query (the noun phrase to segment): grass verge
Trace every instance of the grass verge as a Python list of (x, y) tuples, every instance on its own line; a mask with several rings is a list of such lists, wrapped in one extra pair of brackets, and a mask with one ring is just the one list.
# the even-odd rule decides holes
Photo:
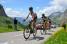
[[(16, 30), (12, 28), (4, 27), (0, 27), (0, 33), (11, 32), (15, 32)], [(21, 31), (24, 31), (22, 30), (24, 29), (19, 26), (16, 28)]]
[(63, 27), (62, 29), (49, 38), (46, 42), (43, 43), (46, 44), (67, 44), (67, 31), (66, 33), (67, 29), (65, 32)]

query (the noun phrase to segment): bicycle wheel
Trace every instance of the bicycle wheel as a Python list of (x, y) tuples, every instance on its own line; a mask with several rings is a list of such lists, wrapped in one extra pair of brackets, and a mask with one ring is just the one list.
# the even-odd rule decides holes
[(42, 30), (44, 29), (40, 30), (41, 35), (45, 34), (44, 33), (44, 30)]
[(33, 35), (35, 38), (37, 31), (36, 29), (33, 29)]
[(30, 36), (30, 30), (31, 29), (28, 28), (24, 29), (24, 30), (23, 34), (25, 39), (28, 39)]

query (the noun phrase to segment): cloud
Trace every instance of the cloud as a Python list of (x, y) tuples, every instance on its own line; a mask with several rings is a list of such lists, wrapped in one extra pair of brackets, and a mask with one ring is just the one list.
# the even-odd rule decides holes
[(54, 0), (50, 3), (53, 5), (65, 6), (67, 6), (67, 0)]
[(0, 3), (5, 3), (5, 0), (0, 0)]
[[(38, 17), (41, 17), (41, 14), (44, 13), (45, 13), (46, 16), (49, 16), (51, 13), (59, 11), (63, 11), (62, 12), (66, 9), (67, 9), (67, 0), (51, 0), (50, 3), (50, 5), (49, 6), (40, 8), (38, 7), (34, 10), (37, 10), (35, 12), (37, 13)], [(13, 17), (22, 17), (20, 16), (26, 17), (25, 13), (26, 15), (28, 12), (27, 13), (22, 10), (24, 9), (22, 9), (18, 11), (11, 8), (6, 8), (5, 10), (8, 16)]]
[(47, 17), (48, 16), (51, 14), (51, 13), (59, 11), (65, 11), (63, 10), (67, 9), (67, 0), (53, 0), (50, 2), (50, 6), (45, 7), (41, 10), (38, 11), (41, 13), (45, 13)]
[(24, 16), (22, 11), (18, 11), (11, 8), (6, 8), (5, 10), (6, 14), (10, 17), (25, 17), (25, 14)]

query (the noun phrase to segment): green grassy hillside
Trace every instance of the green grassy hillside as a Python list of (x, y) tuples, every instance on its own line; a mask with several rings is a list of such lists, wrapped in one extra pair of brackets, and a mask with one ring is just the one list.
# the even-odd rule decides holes
[[(15, 29), (14, 31), (13, 19), (12, 19), (8, 17), (0, 16), (0, 33), (3, 32), (9, 32), (16, 31)], [(23, 30), (23, 29), (22, 25), (18, 22), (17, 28), (19, 29), (17, 30)]]

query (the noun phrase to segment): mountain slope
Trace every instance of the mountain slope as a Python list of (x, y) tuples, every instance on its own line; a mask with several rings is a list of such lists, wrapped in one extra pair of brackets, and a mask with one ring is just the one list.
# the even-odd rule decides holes
[(55, 24), (59, 25), (60, 24), (63, 17), (63, 12), (56, 12), (52, 13), (49, 17), (52, 21), (54, 25)]
[[(15, 30), (14, 29), (13, 19), (8, 17), (5, 12), (3, 7), (0, 3), (0, 34), (2, 32), (6, 32), (17, 31)], [(23, 29), (22, 25), (18, 22), (17, 26), (18, 30), (22, 30)]]
[(0, 3), (0, 16), (7, 16), (2, 5)]

